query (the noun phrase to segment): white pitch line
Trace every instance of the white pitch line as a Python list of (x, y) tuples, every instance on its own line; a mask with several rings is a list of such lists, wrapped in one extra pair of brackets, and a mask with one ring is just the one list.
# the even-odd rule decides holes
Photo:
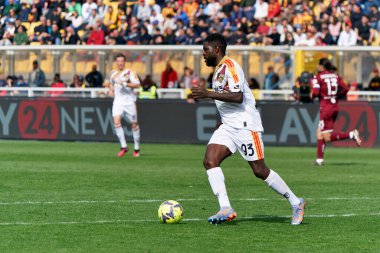
[[(148, 219), (144, 220), (106, 220), (84, 221), (68, 221), (46, 222), (0, 222), (0, 226), (35, 226), (56, 225), (72, 225), (95, 224), (113, 224), (132, 223), (155, 222), (159, 222), (158, 219)], [(346, 214), (329, 214), (315, 215), (311, 214), (305, 215), (305, 218), (347, 218), (359, 216), (380, 216), (380, 213), (359, 214), (353, 213)], [(291, 218), (291, 216), (268, 216), (264, 217), (260, 216), (251, 216), (249, 217), (239, 217), (236, 219), (237, 221), (242, 220), (251, 220), (255, 219), (262, 220), (267, 220), (275, 218)], [(207, 218), (188, 218), (182, 220), (185, 222), (190, 222), (203, 221), (207, 222)]]
[[(132, 199), (130, 200), (83, 200), (61, 201), (27, 201), (5, 202), (0, 202), (0, 206), (3, 205), (46, 205), (67, 204), (99, 204), (106, 203), (104, 204), (121, 203), (148, 203), (163, 202), (163, 199)], [(335, 200), (333, 201), (340, 200), (379, 200), (380, 197), (338, 197), (316, 198), (307, 198), (306, 196), (305, 200), (328, 200), (326, 201)], [(279, 198), (248, 198), (244, 199), (233, 199), (230, 201), (284, 201), (287, 199)], [(176, 201), (208, 201), (211, 199), (182, 199), (180, 198)]]

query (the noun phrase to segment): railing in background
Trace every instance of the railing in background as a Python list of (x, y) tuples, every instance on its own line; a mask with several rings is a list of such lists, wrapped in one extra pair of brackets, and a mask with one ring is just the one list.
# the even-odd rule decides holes
[[(0, 97), (5, 96), (30, 97), (65, 97), (88, 98), (94, 98), (109, 97), (107, 88), (50, 88), (46, 87), (42, 88), (32, 87), (0, 87)], [(294, 95), (294, 90), (259, 90), (258, 93), (254, 92), (257, 100), (267, 100), (290, 101), (294, 100), (293, 93)], [(380, 101), (380, 91), (377, 92), (373, 91), (349, 91), (347, 98), (348, 101)], [(164, 89), (158, 88), (157, 91), (158, 99), (186, 99), (189, 91), (185, 89)]]

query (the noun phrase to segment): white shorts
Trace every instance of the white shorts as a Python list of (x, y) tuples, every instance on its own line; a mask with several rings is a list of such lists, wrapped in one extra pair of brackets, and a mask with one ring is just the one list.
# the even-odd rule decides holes
[(137, 112), (135, 103), (131, 104), (124, 104), (114, 103), (112, 109), (112, 116), (118, 116), (118, 115), (126, 117), (129, 122), (132, 123), (136, 123), (137, 121)]
[(253, 161), (260, 160), (264, 158), (264, 147), (262, 139), (262, 133), (249, 130), (245, 129), (232, 129), (223, 125), (221, 125), (213, 134), (208, 144), (217, 144), (226, 146), (234, 154), (238, 150), (243, 158), (248, 161)]

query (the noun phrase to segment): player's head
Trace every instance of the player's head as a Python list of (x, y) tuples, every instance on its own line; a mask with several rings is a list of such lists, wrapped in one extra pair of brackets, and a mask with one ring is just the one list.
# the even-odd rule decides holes
[(217, 66), (217, 65), (223, 56), (224, 57), (226, 53), (227, 43), (227, 42), (223, 35), (217, 33), (209, 35), (204, 41), (203, 44), (203, 56), (206, 62), (207, 67), (208, 66)]
[(120, 53), (116, 55), (115, 60), (118, 68), (121, 70), (125, 68), (125, 62), (126, 58), (124, 54)]
[(322, 58), (319, 60), (318, 67), (318, 71), (332, 71), (334, 66), (333, 65), (328, 58)]

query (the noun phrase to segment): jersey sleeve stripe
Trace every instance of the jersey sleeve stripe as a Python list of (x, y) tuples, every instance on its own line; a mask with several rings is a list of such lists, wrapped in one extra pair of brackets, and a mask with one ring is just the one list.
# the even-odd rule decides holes
[(251, 131), (254, 143), (254, 144), (256, 151), (258, 159), (259, 160), (263, 159), (263, 155), (262, 146), (260, 139), (257, 132), (255, 132)]
[(228, 59), (226, 59), (225, 62), (228, 67), (228, 69), (229, 69), (231, 73), (235, 83), (238, 83), (239, 81), (239, 79), (237, 75), (236, 70), (232, 61)]

